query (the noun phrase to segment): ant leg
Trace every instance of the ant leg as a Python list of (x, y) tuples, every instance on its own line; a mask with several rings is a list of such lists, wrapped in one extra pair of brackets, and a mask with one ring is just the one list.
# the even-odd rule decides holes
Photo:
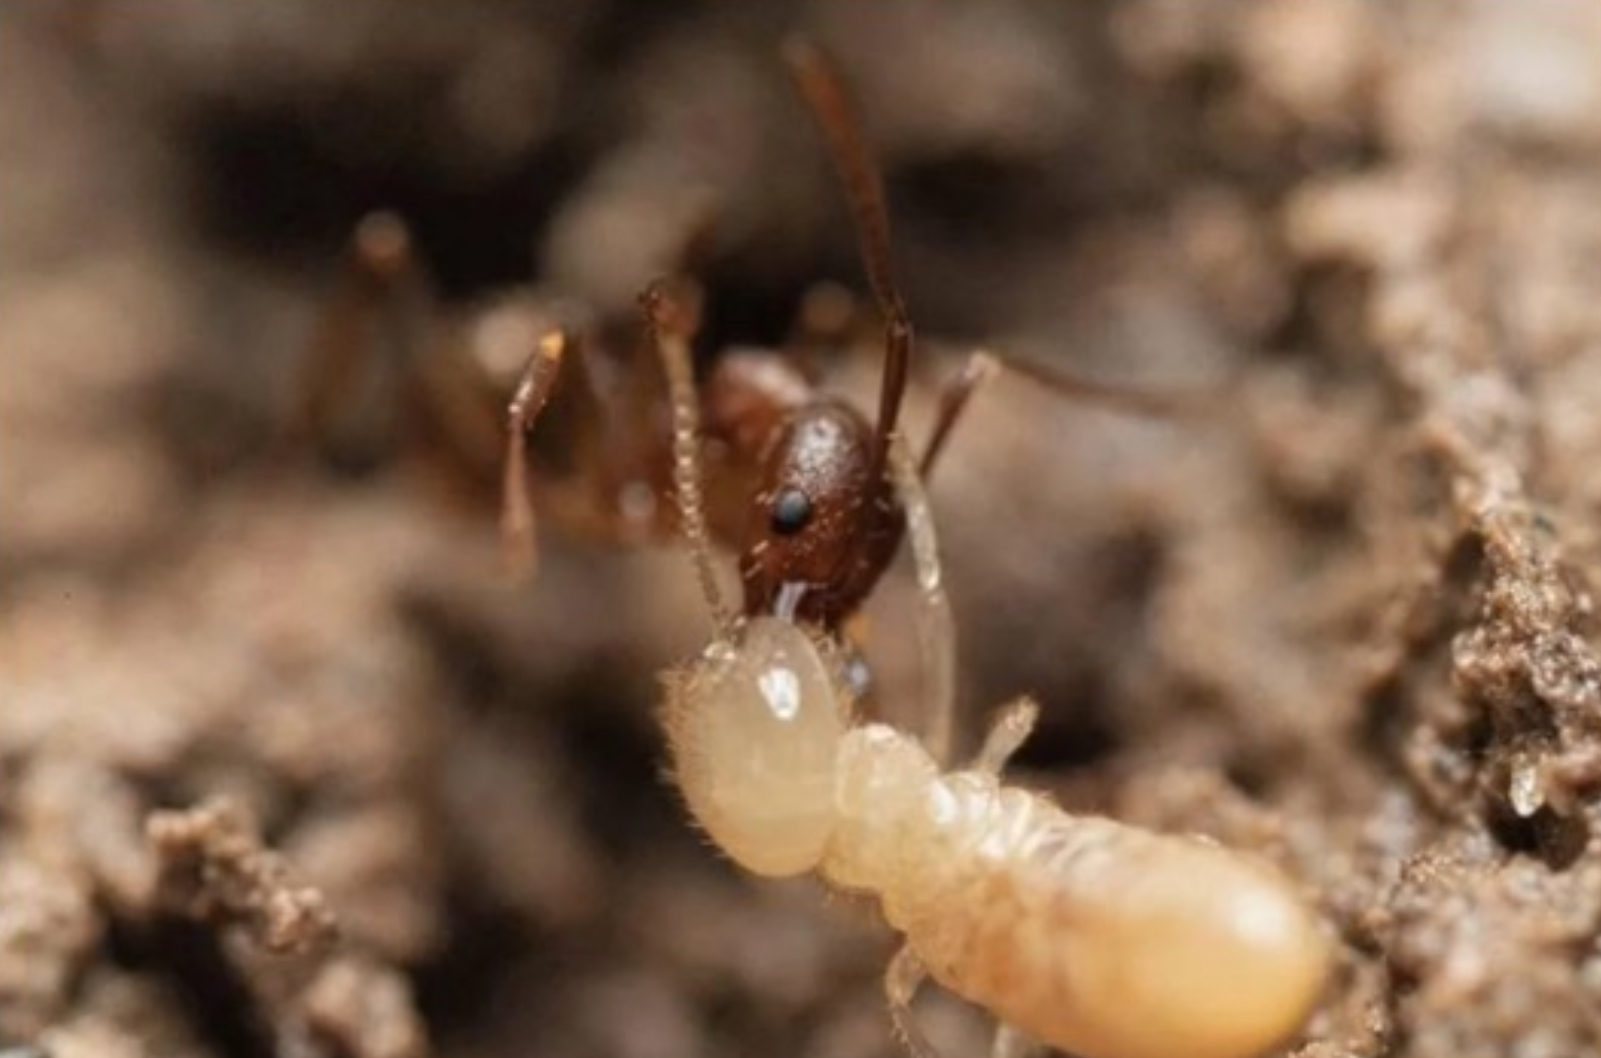
[(534, 514), (525, 451), (526, 435), (547, 402), (559, 374), (563, 358), (573, 342), (565, 332), (555, 331), (543, 337), (529, 358), (507, 409), (506, 451), (502, 487), (501, 533), (507, 561), (515, 573), (522, 575), (532, 570), (537, 555)]
[(993, 722), (980, 749), (971, 766), (975, 770), (998, 776), (1004, 766), (1031, 734), (1038, 719), (1039, 707), (1031, 698), (1021, 697), (1004, 706)]
[(1020, 376), (1064, 398), (1090, 400), (1123, 412), (1148, 416), (1167, 417), (1198, 411), (1203, 405), (1194, 397), (1146, 392), (1117, 384), (1089, 379), (1023, 361), (1004, 359), (986, 350), (978, 350), (970, 355), (962, 370), (942, 388), (933, 429), (920, 461), (920, 470), (925, 476), (930, 473), (954, 426), (976, 393), (1004, 371)]
[(298, 379), (295, 406), (287, 427), (292, 443), (332, 450), (403, 446), (419, 437), (434, 449), (443, 448), (477, 480), (491, 480), (499, 473), (500, 436), (487, 412), (491, 403), (486, 381), (441, 327), (432, 281), (415, 252), (410, 232), (401, 216), (379, 210), (364, 216), (354, 228), (336, 286), (322, 309)]
[[(436, 432), (434, 436), (464, 468), (471, 472), (474, 480), (490, 486), (501, 473), (501, 437), (492, 412), (501, 395), (491, 386), (488, 373), (472, 360), (455, 334), (447, 336), (452, 345), (434, 339), (423, 354), (405, 364), (409, 398), (422, 415), (421, 425)], [(426, 331), (439, 332), (431, 320), (423, 325)]]
[(898, 434), (891, 438), (889, 454), (891, 474), (905, 515), (907, 534), (916, 567), (920, 599), (916, 614), (916, 627), (923, 664), (927, 718), (923, 740), (933, 758), (942, 765), (948, 763), (955, 712), (956, 674), (956, 637), (953, 613), (944, 590), (932, 510), (918, 467), (904, 439)]
[[(352, 234), (335, 286), (320, 310), (296, 382), (293, 410), (286, 427), (291, 443), (310, 444), (322, 448), (339, 446), (337, 412), (348, 409), (358, 375), (386, 343), (415, 341), (417, 336), (399, 323), (389, 326), (406, 277), (415, 271), (410, 233), (402, 219), (393, 213), (379, 211), (362, 218)], [(391, 358), (403, 361), (410, 356), (391, 352)]]
[(903, 945), (892, 959), (886, 971), (884, 982), (890, 1016), (895, 1029), (913, 1058), (940, 1058), (939, 1052), (928, 1040), (916, 1023), (911, 1004), (917, 992), (927, 977), (926, 969), (909, 945)]
[(970, 354), (960, 373), (942, 387), (934, 427), (920, 460), (919, 469), (924, 476), (930, 473), (937, 458), (942, 451), (952, 429), (975, 393), (999, 373), (1000, 363), (992, 354), (981, 350)]

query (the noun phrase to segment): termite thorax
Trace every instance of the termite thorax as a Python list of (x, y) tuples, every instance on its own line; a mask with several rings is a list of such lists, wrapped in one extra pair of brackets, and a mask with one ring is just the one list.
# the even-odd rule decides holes
[(881, 723), (854, 728), (841, 740), (836, 785), (836, 823), (821, 870), (826, 880), (842, 888), (871, 892), (881, 898), (887, 921), (903, 929), (917, 906), (934, 898), (967, 867), (988, 836), (993, 837), (1004, 794), (991, 777), (969, 772), (941, 775), (933, 759), (916, 739)]

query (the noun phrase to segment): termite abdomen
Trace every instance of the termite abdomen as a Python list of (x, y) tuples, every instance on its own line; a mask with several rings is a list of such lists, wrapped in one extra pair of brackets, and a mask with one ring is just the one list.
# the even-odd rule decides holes
[[(907, 939), (935, 978), (1030, 1034), (1068, 1051), (1104, 1058), (1240, 1058), (1259, 1054), (1296, 1032), (1320, 996), (1327, 969), (1327, 946), (1316, 918), (1283, 876), (1264, 863), (1200, 839), (1159, 835), (1100, 818), (1071, 816), (1034, 794), (997, 788), (987, 774), (959, 773), (939, 781), (955, 799), (969, 803), (955, 814), (986, 821), (970, 823), (963, 867), (950, 868), (947, 901), (912, 901)], [(977, 798), (993, 806), (987, 813), (972, 803)]]

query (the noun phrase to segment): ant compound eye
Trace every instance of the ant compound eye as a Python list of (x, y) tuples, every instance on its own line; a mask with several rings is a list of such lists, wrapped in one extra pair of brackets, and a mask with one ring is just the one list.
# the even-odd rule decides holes
[(777, 494), (772, 503), (770, 524), (773, 532), (785, 536), (792, 535), (800, 531), (809, 523), (812, 513), (812, 503), (804, 492), (792, 487), (784, 489)]

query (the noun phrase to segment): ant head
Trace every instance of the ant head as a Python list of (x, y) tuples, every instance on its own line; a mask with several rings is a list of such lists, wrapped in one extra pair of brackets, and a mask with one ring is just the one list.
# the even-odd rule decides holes
[(867, 276), (885, 318), (885, 361), (877, 419), (872, 425), (847, 406), (824, 400), (796, 409), (766, 449), (740, 567), (747, 615), (774, 614), (834, 628), (865, 600), (892, 557), (904, 529), (904, 516), (886, 477), (886, 457), (902, 399), (912, 348), (912, 328), (891, 273), (888, 223), (881, 178), (866, 149), (855, 108), (832, 62), (813, 44), (798, 38), (787, 43), (784, 55), (799, 92), (821, 130), (850, 205)]
[[(886, 477), (887, 459), (905, 389), (913, 344), (912, 328), (891, 272), (889, 231), (881, 178), (864, 147), (853, 105), (831, 61), (811, 43), (795, 39), (784, 50), (795, 83), (822, 132), (847, 194), (869, 283), (885, 319), (885, 357), (876, 422), (870, 424), (847, 406), (829, 401), (806, 402), (787, 417), (760, 457), (760, 478), (740, 566), (747, 616), (772, 614), (834, 628), (865, 599), (892, 558), (905, 526), (905, 516)], [(711, 567), (698, 460), (698, 403), (687, 345), (693, 329), (660, 288), (654, 288), (642, 299), (648, 320), (667, 367), (674, 411), (674, 476), (682, 519), (710, 608), (722, 634), (730, 628)]]
[(833, 626), (859, 605), (890, 560), (902, 528), (900, 510), (885, 479), (875, 430), (847, 404), (820, 400), (795, 411), (780, 428), (763, 455), (760, 484), (749, 515), (746, 549), (740, 563), (747, 615), (776, 613)]

